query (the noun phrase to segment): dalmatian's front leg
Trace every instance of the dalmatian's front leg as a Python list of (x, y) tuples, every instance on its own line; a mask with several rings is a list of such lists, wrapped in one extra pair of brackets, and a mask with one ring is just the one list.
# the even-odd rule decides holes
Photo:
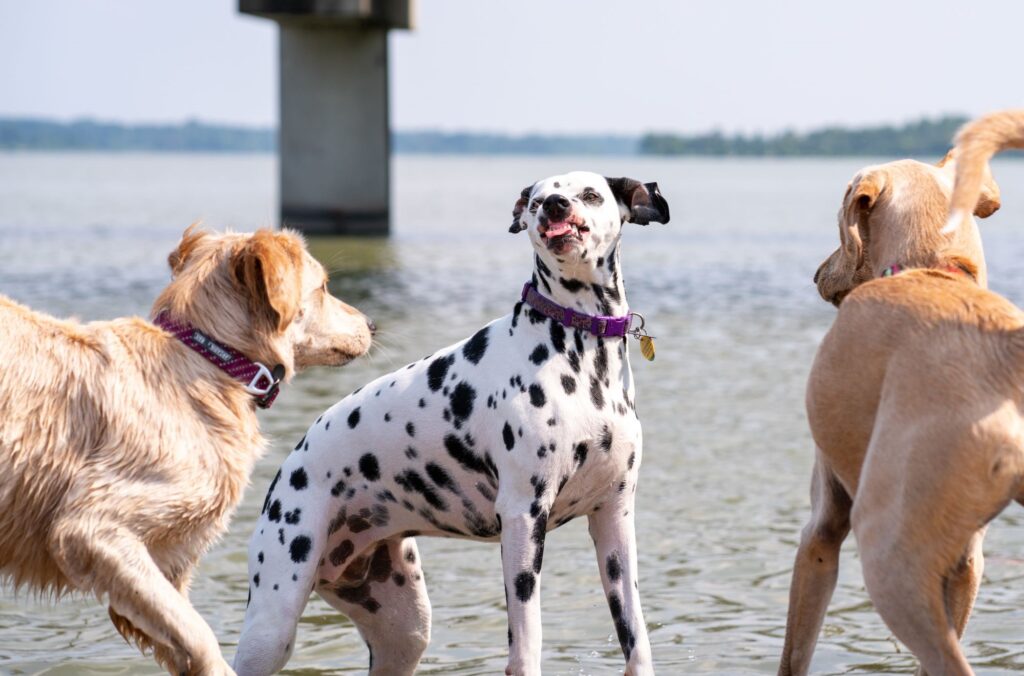
[(539, 499), (530, 506), (501, 513), (502, 532), (501, 536), (502, 560), (508, 615), (509, 662), (505, 673), (509, 676), (529, 676), (541, 674), (541, 650), (542, 638), (540, 592), (540, 578), (547, 525), (547, 506), (541, 506)]
[(634, 502), (632, 490), (619, 493), (618, 499), (604, 504), (601, 509), (589, 515), (589, 530), (595, 545), (602, 581), (620, 645), (627, 662), (625, 673), (629, 676), (645, 676), (654, 673), (650, 646), (646, 626), (643, 618), (637, 580), (637, 552), (634, 524)]

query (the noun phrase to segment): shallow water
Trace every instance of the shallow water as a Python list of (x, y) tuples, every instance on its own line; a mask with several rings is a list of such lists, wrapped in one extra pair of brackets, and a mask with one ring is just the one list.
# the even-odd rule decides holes
[[(803, 413), (803, 384), (816, 346), (834, 314), (818, 297), (810, 280), (818, 262), (836, 245), (835, 215), (847, 180), (866, 160), (682, 160), (625, 158), (398, 157), (394, 163), (394, 234), (389, 240), (314, 240), (310, 247), (333, 269), (332, 291), (371, 315), (382, 329), (375, 354), (340, 370), (315, 370), (299, 377), (261, 419), (272, 442), (226, 538), (202, 561), (191, 600), (216, 632), (230, 661), (242, 622), (247, 588), (245, 545), (267, 486), (281, 460), (318, 413), (365, 381), (468, 335), (483, 323), (510, 310), (531, 267), (527, 238), (508, 235), (511, 207), (522, 187), (543, 176), (579, 168), (658, 181), (673, 210), (670, 225), (626, 226), (623, 267), (631, 306), (644, 313), (659, 348), (656, 362), (633, 361), (646, 444), (637, 504), (641, 589), (657, 667), (661, 673), (773, 673), (781, 649), (791, 562), (800, 528), (807, 517), (811, 446)], [(0, 154), (0, 292), (43, 311), (89, 319), (144, 313), (168, 277), (165, 260), (185, 225), (200, 218), (212, 227), (251, 228), (275, 223), (275, 161), (269, 156)], [(433, 609), (433, 637), (420, 671), (426, 674), (501, 674), (507, 653), (499, 549), (493, 545), (420, 538)], [(4, 591), (0, 597), (0, 673), (99, 674), (159, 673), (154, 664), (120, 641), (101, 607), (87, 598), (54, 603)], [(584, 520), (576, 520), (549, 535), (543, 582), (545, 674), (616, 674), (623, 669)], [(1019, 509), (1011, 508), (993, 524), (986, 542), (986, 579), (964, 643), (979, 674), (1024, 671), (1024, 526)], [(867, 601), (852, 538), (843, 551), (840, 580), (813, 665), (814, 673), (907, 673), (914, 661), (894, 640)], [(997, 164), (1005, 210), (983, 223), (993, 289), (1024, 303), (1024, 163)], [(351, 625), (315, 597), (307, 608), (287, 674), (365, 673), (366, 650)]]

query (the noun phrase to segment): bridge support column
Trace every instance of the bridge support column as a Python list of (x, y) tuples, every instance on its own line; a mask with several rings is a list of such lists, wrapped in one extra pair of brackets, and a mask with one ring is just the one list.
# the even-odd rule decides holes
[(274, 19), (280, 24), (280, 123), (278, 141), (282, 224), (313, 234), (387, 234), (389, 227), (389, 161), (390, 149), (387, 30), (411, 27), (412, 0), (307, 0), (298, 3), (279, 0), (239, 0), (240, 11)]

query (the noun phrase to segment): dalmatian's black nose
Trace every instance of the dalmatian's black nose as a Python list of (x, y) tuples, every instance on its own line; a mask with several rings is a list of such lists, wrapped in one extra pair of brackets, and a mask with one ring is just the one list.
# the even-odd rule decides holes
[(559, 221), (564, 219), (567, 215), (571, 206), (570, 201), (565, 196), (557, 194), (551, 194), (543, 201), (543, 209), (548, 218), (554, 221)]

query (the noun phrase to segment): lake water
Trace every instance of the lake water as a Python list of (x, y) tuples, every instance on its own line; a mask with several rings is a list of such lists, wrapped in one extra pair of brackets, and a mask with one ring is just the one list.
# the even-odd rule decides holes
[[(371, 315), (380, 327), (380, 345), (371, 356), (340, 370), (314, 370), (298, 378), (260, 419), (272, 443), (225, 538), (202, 562), (190, 596), (219, 637), (230, 662), (243, 618), (247, 587), (245, 546), (263, 495), (279, 463), (319, 412), (364, 382), (468, 335), (486, 321), (509, 312), (532, 266), (529, 243), (506, 232), (520, 188), (541, 177), (581, 168), (659, 182), (673, 212), (670, 225), (625, 226), (623, 268), (631, 306), (643, 313), (659, 347), (655, 363), (633, 358), (645, 447), (637, 504), (641, 592), (659, 673), (774, 673), (784, 633), (790, 567), (800, 529), (809, 514), (808, 487), (812, 450), (803, 409), (804, 381), (816, 347), (835, 312), (818, 298), (810, 279), (819, 261), (837, 245), (836, 213), (847, 181), (868, 160), (701, 160), (610, 158), (400, 157), (393, 161), (394, 235), (386, 240), (315, 239), (310, 247), (332, 270), (332, 292)], [(42, 311), (91, 319), (145, 313), (168, 276), (165, 259), (185, 226), (199, 218), (213, 228), (249, 229), (276, 224), (276, 162), (271, 156), (0, 154), (0, 292)], [(498, 546), (421, 537), (420, 544), (433, 606), (433, 639), (420, 668), (423, 674), (501, 674), (506, 661), (505, 612)], [(15, 674), (159, 674), (155, 664), (120, 641), (101, 607), (89, 598), (53, 603), (0, 591), (0, 672)], [(542, 587), (545, 674), (621, 674), (622, 662), (584, 519), (550, 533)], [(985, 581), (965, 640), (968, 657), (981, 674), (1024, 669), (1024, 526), (1019, 509), (1011, 508), (989, 530)], [(852, 537), (843, 552), (840, 579), (813, 666), (814, 673), (907, 673), (914, 661), (894, 640), (866, 599)], [(993, 289), (1024, 303), (1024, 163), (1004, 162), (994, 169), (1003, 189), (1004, 211), (982, 223)], [(315, 597), (307, 607), (287, 674), (365, 673), (367, 654), (352, 625)]]

